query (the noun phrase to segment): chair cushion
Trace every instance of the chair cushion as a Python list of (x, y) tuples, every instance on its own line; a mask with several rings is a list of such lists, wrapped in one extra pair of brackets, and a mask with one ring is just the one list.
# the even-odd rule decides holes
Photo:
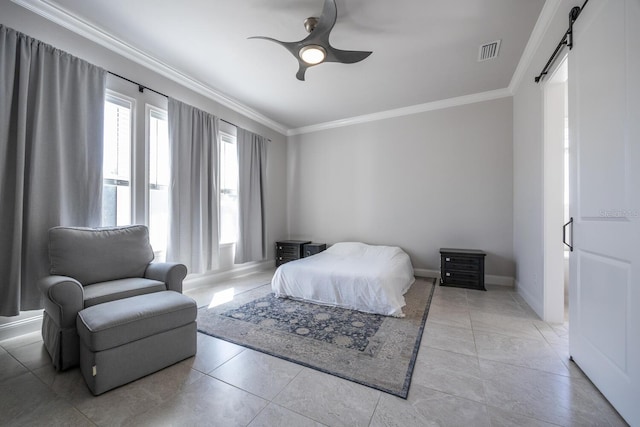
[(167, 290), (165, 283), (160, 281), (142, 278), (127, 278), (88, 285), (84, 287), (84, 308), (107, 302), (135, 296), (158, 292)]
[(171, 330), (194, 322), (197, 315), (197, 307), (195, 301), (189, 297), (173, 291), (165, 291), (118, 300), (93, 306), (80, 311), (77, 318), (77, 327), (79, 336), (88, 349), (95, 352), (112, 348), (163, 332)]
[(142, 277), (148, 265), (153, 259), (153, 251), (149, 242), (148, 230), (146, 226), (135, 225), (131, 226), (95, 229), (75, 227), (55, 227), (49, 230), (49, 243), (50, 271), (52, 275), (68, 276), (77, 280), (84, 286), (95, 283), (118, 279), (134, 277)]

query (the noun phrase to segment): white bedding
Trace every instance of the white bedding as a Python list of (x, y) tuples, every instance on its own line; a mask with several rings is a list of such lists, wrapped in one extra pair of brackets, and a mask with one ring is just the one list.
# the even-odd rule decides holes
[(276, 270), (272, 282), (272, 290), (277, 297), (288, 297), (305, 300), (311, 302), (397, 317), (403, 317), (402, 308), (405, 304), (404, 295), (415, 280), (409, 256), (399, 247), (369, 245), (355, 242), (345, 242), (335, 244), (326, 250), (312, 256), (283, 264)]

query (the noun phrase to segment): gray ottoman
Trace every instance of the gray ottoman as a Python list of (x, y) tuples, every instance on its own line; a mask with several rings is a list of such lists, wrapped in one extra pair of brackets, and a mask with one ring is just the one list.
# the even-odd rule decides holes
[(194, 300), (182, 294), (172, 291), (164, 291), (122, 299), (92, 306), (80, 311), (77, 317), (77, 328), (80, 339), (80, 366), (83, 377), (92, 393), (97, 395), (152, 373), (194, 355), (196, 351), (196, 325), (197, 307)]

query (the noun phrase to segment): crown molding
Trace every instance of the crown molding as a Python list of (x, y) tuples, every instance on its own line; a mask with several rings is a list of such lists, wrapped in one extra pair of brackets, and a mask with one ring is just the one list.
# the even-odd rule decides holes
[(389, 110), (292, 129), (271, 119), (251, 108), (157, 59), (145, 52), (119, 39), (48, 0), (10, 0), (13, 2), (67, 29), (157, 73), (218, 103), (283, 135), (291, 136), (403, 116), (491, 100), (512, 96), (518, 88), (540, 45), (547, 30), (561, 3), (561, 0), (547, 0), (545, 3), (516, 69), (507, 88), (490, 91)]
[(205, 96), (220, 104), (276, 131), (284, 135), (289, 131), (287, 127), (269, 118), (234, 99), (164, 63), (143, 51), (132, 46), (84, 20), (61, 7), (46, 0), (11, 0), (12, 2), (25, 8), (106, 48), (196, 92)]
[[(523, 80), (527, 71), (533, 60), (534, 55), (537, 52), (548, 29), (561, 4), (561, 0), (546, 0), (518, 64), (508, 87), (509, 91), (514, 95)], [(532, 75), (531, 80), (534, 80)]]
[(291, 136), (315, 132), (347, 126), (415, 114), (436, 110), (459, 106), (498, 99), (512, 96), (511, 91), (507, 88), (501, 89), (447, 99), (406, 107), (395, 109), (328, 122), (292, 129), (288, 131), (287, 136)]

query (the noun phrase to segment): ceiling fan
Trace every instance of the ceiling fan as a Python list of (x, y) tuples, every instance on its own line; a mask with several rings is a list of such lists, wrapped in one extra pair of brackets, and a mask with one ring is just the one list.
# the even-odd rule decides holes
[(305, 73), (308, 68), (325, 62), (354, 63), (361, 61), (368, 57), (373, 52), (369, 51), (350, 51), (337, 49), (331, 46), (329, 42), (330, 33), (336, 23), (337, 11), (335, 0), (325, 0), (322, 13), (319, 18), (315, 17), (308, 18), (304, 21), (304, 25), (309, 35), (301, 41), (293, 42), (284, 42), (268, 37), (260, 36), (248, 37), (251, 39), (262, 39), (274, 42), (282, 46), (290, 52), (298, 61), (299, 65), (299, 69), (296, 75), (297, 79), (303, 81), (305, 80)]

